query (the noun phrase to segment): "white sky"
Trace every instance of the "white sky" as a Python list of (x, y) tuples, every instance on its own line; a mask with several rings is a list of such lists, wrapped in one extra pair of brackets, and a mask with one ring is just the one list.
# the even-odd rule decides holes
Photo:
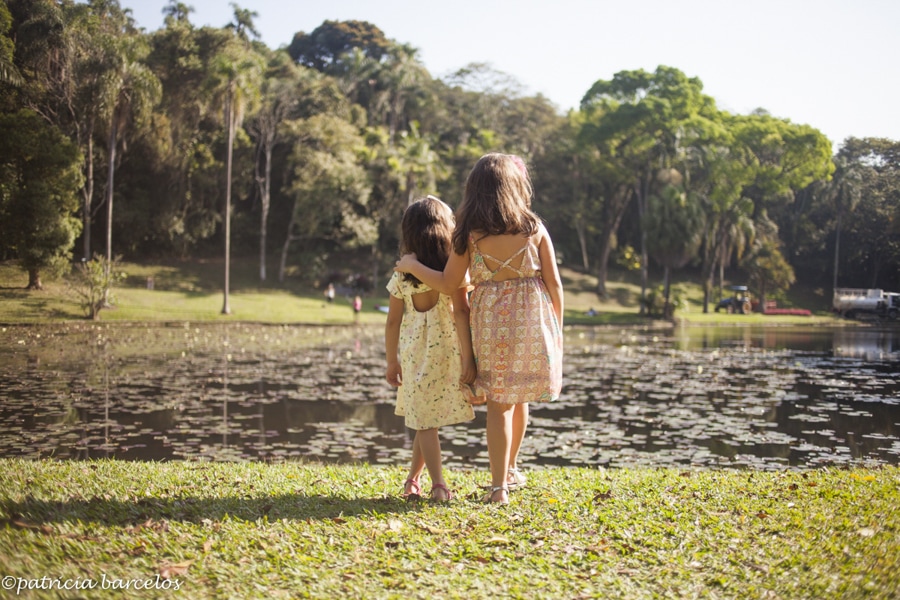
[[(255, 24), (269, 48), (288, 45), (297, 31), (310, 32), (327, 20), (364, 20), (378, 26), (388, 38), (419, 48), (422, 61), (433, 77), (441, 77), (472, 62), (483, 62), (518, 79), (527, 94), (543, 93), (563, 111), (577, 107), (583, 95), (597, 79), (609, 80), (618, 71), (642, 68), (651, 71), (663, 63), (701, 80), (720, 108), (743, 115), (761, 106), (777, 117), (817, 127), (838, 147), (846, 137), (884, 137), (900, 141), (900, 0), (441, 0), (402, 1), (398, 0), (239, 0), (238, 6), (258, 12)], [(231, 0), (181, 0), (195, 9), (190, 18), (195, 25), (224, 26), (233, 19)], [(163, 27), (162, 11), (169, 0), (119, 0), (123, 8), (130, 8), (137, 24), (148, 32)]]

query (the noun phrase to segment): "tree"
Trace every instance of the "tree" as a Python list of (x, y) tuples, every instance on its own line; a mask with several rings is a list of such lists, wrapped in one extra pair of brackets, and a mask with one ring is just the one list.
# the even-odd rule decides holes
[(294, 201), (281, 254), (279, 281), (285, 280), (289, 248), (295, 242), (329, 242), (349, 247), (371, 245), (378, 237), (373, 221), (366, 215), (365, 206), (369, 198), (370, 188), (361, 160), (365, 150), (365, 144), (354, 125), (338, 116), (330, 114), (321, 114), (292, 122), (288, 128), (295, 145), (290, 160), (292, 179), (289, 190)]
[(861, 163), (851, 160), (844, 156), (838, 155), (835, 161), (836, 168), (831, 180), (826, 187), (826, 198), (833, 206), (835, 218), (835, 240), (833, 278), (832, 287), (837, 289), (838, 283), (841, 225), (844, 219), (855, 210), (861, 198), (864, 172), (865, 168)]
[(20, 85), (24, 81), (19, 71), (14, 63), (14, 42), (7, 36), (12, 26), (12, 17), (5, 3), (0, 6), (0, 83), (4, 82), (14, 85)]
[(300, 64), (330, 74), (335, 74), (339, 70), (341, 58), (355, 48), (359, 48), (368, 57), (380, 62), (391, 43), (379, 28), (365, 21), (333, 21), (327, 20), (309, 34), (297, 32), (288, 48), (289, 55)]
[(670, 270), (681, 268), (694, 258), (701, 243), (704, 223), (704, 215), (697, 199), (689, 197), (682, 186), (682, 175), (673, 169), (659, 171), (656, 178), (665, 185), (658, 193), (650, 196), (648, 203), (648, 209), (643, 218), (642, 229), (647, 235), (647, 249), (649, 254), (658, 263), (664, 267), (664, 317), (672, 317), (670, 299)]
[(23, 109), (13, 114), (0, 114), (0, 229), (2, 245), (14, 252), (21, 266), (29, 275), (28, 289), (42, 289), (41, 274), (46, 271), (55, 275), (67, 270), (76, 236), (80, 233), (80, 223), (75, 215), (79, 205), (77, 193), (82, 182), (79, 170), (80, 157), (77, 148), (62, 134), (33, 111)]
[(159, 100), (161, 93), (160, 82), (143, 62), (149, 50), (144, 37), (132, 31), (113, 41), (119, 51), (114, 57), (116, 63), (114, 68), (105, 73), (104, 82), (101, 94), (101, 108), (107, 129), (107, 182), (105, 191), (107, 212), (106, 261), (105, 265), (108, 269), (114, 262), (112, 250), (114, 180), (118, 146), (122, 142), (128, 125), (135, 123), (140, 126), (148, 119), (152, 108)]
[(255, 31), (245, 22), (256, 13), (247, 14), (236, 6), (232, 5), (235, 12), (235, 22), (230, 28), (236, 33), (216, 57), (210, 82), (210, 86), (221, 100), (226, 130), (226, 171), (225, 178), (226, 188), (224, 208), (225, 267), (222, 314), (231, 314), (229, 295), (230, 291), (230, 268), (232, 167), (234, 139), (236, 130), (240, 125), (248, 108), (259, 99), (259, 82), (264, 66), (262, 57), (250, 48), (245, 33)]
[[(713, 130), (718, 113), (712, 98), (702, 93), (702, 84), (698, 78), (689, 78), (673, 67), (659, 66), (652, 74), (642, 70), (617, 72), (611, 81), (597, 80), (582, 100), (582, 110), (589, 114), (583, 137), (596, 145), (600, 153), (609, 158), (617, 179), (629, 182), (641, 222), (649, 209), (648, 202), (658, 185), (654, 180), (659, 169), (677, 168), (686, 157), (684, 150)], [(642, 300), (646, 294), (648, 273), (647, 268), (648, 258), (646, 233), (641, 231)]]

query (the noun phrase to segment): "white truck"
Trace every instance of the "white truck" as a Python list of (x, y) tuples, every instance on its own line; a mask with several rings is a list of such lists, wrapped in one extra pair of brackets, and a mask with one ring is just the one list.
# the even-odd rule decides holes
[(863, 317), (868, 316), (885, 317), (895, 320), (900, 316), (900, 293), (886, 292), (880, 289), (835, 288), (833, 296), (833, 311), (847, 318)]

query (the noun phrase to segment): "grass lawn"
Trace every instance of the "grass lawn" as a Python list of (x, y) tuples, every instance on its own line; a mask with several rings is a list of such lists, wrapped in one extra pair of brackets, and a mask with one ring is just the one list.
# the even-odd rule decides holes
[[(794, 472), (704, 471), (669, 469), (550, 469), (530, 472), (527, 487), (512, 494), (509, 507), (479, 504), (486, 472), (450, 471), (447, 478), (458, 496), (449, 503), (405, 502), (398, 495), (405, 472), (395, 467), (282, 463), (152, 463), (0, 460), (0, 554), (7, 597), (75, 597), (81, 594), (45, 590), (53, 581), (97, 585), (86, 597), (120, 597), (122, 593), (102, 585), (147, 585), (151, 590), (132, 591), (130, 597), (189, 598), (579, 598), (890, 599), (900, 595), (900, 469), (894, 467)], [(17, 585), (45, 588), (14, 594)]]
[[(232, 315), (222, 315), (221, 265), (214, 262), (193, 261), (166, 265), (124, 263), (120, 268), (128, 277), (114, 292), (113, 307), (101, 311), (100, 320), (106, 322), (131, 322), (154, 321), (224, 322), (243, 321), (266, 323), (350, 324), (355, 322), (349, 297), (338, 296), (333, 304), (326, 304), (322, 290), (295, 282), (260, 284), (253, 263), (235, 261), (229, 301)], [(596, 293), (597, 278), (564, 267), (561, 271), (564, 287), (567, 324), (604, 325), (651, 324), (649, 320), (639, 315), (640, 282), (635, 273), (613, 272), (607, 285), (608, 296), (602, 300)], [(27, 275), (12, 263), (0, 263), (0, 323), (30, 323), (85, 319), (84, 314), (64, 281), (46, 281), (43, 291), (26, 291)], [(687, 294), (687, 309), (676, 312), (676, 320), (684, 323), (710, 325), (787, 324), (817, 324), (838, 322), (827, 310), (827, 302), (809, 290), (798, 290), (798, 295), (814, 313), (812, 317), (749, 315), (729, 315), (725, 313), (702, 313), (702, 288), (694, 282), (682, 281)], [(386, 307), (389, 299), (384, 288), (386, 277), (371, 293), (363, 295), (363, 310), (358, 319), (361, 324), (383, 324), (385, 316), (378, 307)], [(147, 278), (153, 278), (153, 289), (147, 289)], [(585, 314), (592, 309), (597, 312), (596, 317)]]

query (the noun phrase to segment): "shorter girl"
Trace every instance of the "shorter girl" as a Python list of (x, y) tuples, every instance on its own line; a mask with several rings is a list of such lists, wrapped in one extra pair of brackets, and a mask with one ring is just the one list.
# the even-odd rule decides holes
[[(472, 420), (475, 414), (460, 384), (471, 384), (475, 378), (475, 365), (469, 326), (469, 307), (465, 286), (458, 287), (450, 297), (430, 288), (411, 275), (395, 272), (387, 286), (391, 295), (385, 333), (387, 367), (386, 380), (398, 390), (395, 414), (405, 417), (406, 427), (416, 430), (411, 466), (404, 488), (404, 496), (421, 495), (419, 480), (423, 467), (427, 467), (432, 483), (431, 498), (440, 501), (449, 500), (452, 496), (444, 481), (438, 427)], [(406, 210), (402, 220), (401, 254), (415, 253), (423, 263), (439, 270), (444, 268), (449, 255), (454, 224), (452, 211), (444, 202), (432, 196), (413, 202)]]

